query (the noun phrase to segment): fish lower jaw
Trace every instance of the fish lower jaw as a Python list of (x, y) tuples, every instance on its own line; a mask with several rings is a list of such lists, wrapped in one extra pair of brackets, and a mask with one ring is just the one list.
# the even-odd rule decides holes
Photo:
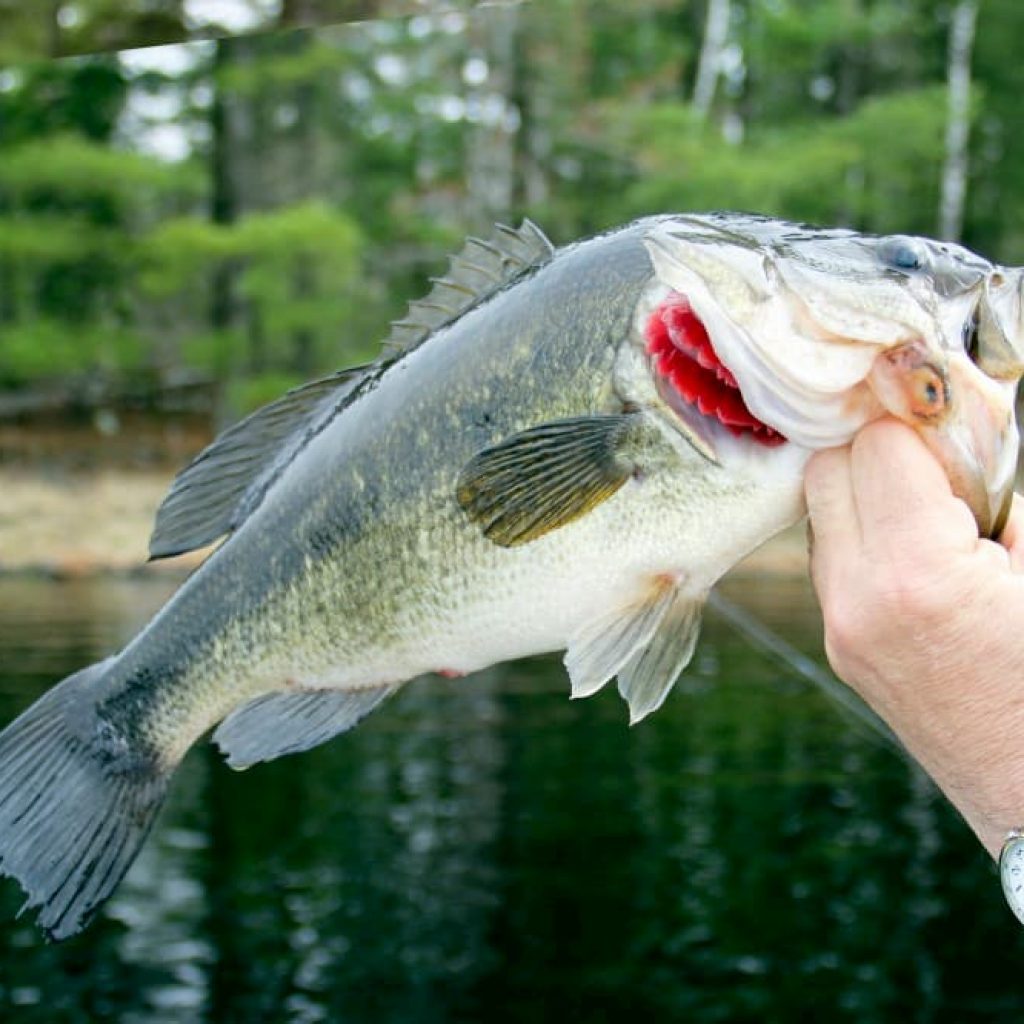
[(999, 382), (987, 376), (962, 353), (943, 358), (928, 352), (923, 344), (911, 342), (878, 355), (867, 382), (884, 410), (915, 429), (946, 471), (953, 492), (970, 507), (982, 536), (997, 537), (1005, 526), (1013, 490), (1019, 446), (1014, 410), (1015, 382)]

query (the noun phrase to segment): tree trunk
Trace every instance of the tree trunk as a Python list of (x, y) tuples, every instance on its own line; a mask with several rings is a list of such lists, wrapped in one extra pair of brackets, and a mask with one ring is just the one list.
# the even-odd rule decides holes
[(488, 16), (472, 19), (469, 40), (488, 63), (488, 76), (483, 83), (466, 85), (467, 103), (476, 106), (479, 112), (477, 122), (466, 134), (465, 164), (467, 205), (473, 220), (482, 226), (508, 215), (514, 197), (517, 149), (516, 136), (521, 130), (521, 124), (508, 121), (515, 100), (516, 48), (519, 14), (513, 6), (489, 11)]
[(721, 56), (727, 40), (730, 16), (730, 0), (708, 0), (703, 37), (696, 74), (692, 102), (693, 108), (701, 118), (707, 118), (713, 103), (721, 65)]
[(516, 211), (526, 211), (536, 208), (548, 200), (549, 190), (544, 161), (550, 153), (550, 140), (543, 111), (538, 109), (541, 83), (537, 80), (544, 72), (532, 58), (532, 44), (531, 19), (522, 19), (515, 33), (510, 73), (509, 98), (518, 112), (519, 122), (514, 137), (514, 171), (512, 187), (511, 204)]
[[(232, 166), (233, 141), (231, 128), (230, 103), (221, 85), (221, 77), (233, 60), (231, 38), (216, 39), (213, 62), (213, 100), (210, 113), (211, 147), (210, 153), (211, 197), (210, 216), (214, 224), (231, 225), (239, 214), (236, 184)], [(219, 333), (229, 331), (234, 324), (236, 315), (235, 280), (237, 269), (231, 261), (218, 264), (211, 281), (210, 321), (212, 329)]]
[(956, 241), (961, 235), (967, 183), (970, 110), (971, 61), (978, 5), (977, 0), (960, 0), (953, 9), (949, 39), (947, 72), (948, 94), (948, 116), (945, 139), (945, 155), (940, 202), (938, 232), (941, 238)]

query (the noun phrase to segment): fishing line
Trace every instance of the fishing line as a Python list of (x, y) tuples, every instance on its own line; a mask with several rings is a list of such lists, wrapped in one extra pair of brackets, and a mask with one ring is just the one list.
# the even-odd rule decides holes
[(752, 645), (771, 655), (803, 679), (817, 687), (830, 699), (851, 715), (862, 729), (870, 734), (870, 738), (883, 741), (885, 745), (905, 759), (910, 758), (905, 749), (891, 729), (848, 687), (816, 661), (801, 652), (757, 617), (716, 591), (711, 591), (707, 605), (745, 635)]

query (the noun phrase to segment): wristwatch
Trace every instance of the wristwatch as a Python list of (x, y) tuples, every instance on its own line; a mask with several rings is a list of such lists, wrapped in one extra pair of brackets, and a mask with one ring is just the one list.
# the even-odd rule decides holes
[(1001, 850), (999, 861), (999, 871), (1004, 895), (1010, 908), (1019, 921), (1024, 925), (1024, 828), (1018, 828), (1010, 831), (1007, 835)]

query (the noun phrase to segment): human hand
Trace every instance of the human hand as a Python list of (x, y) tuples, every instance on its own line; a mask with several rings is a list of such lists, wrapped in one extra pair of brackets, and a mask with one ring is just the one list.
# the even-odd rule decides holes
[(980, 539), (968, 506), (952, 494), (946, 474), (917, 435), (907, 426), (886, 418), (864, 428), (849, 447), (818, 452), (808, 464), (805, 483), (813, 539), (811, 572), (824, 616), (826, 653), (834, 670), (880, 714), (959, 810), (994, 857), (1008, 829), (1024, 824), (1024, 504), (1017, 495), (1001, 543)]

